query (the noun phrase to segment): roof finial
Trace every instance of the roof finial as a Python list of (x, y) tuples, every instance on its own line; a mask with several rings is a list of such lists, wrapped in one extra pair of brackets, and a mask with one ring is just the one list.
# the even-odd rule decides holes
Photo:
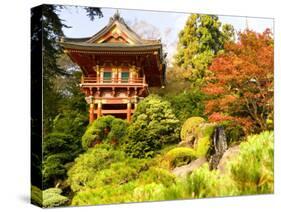
[(120, 18), (120, 16), (119, 9), (117, 9), (113, 17), (114, 17), (115, 20), (119, 20)]

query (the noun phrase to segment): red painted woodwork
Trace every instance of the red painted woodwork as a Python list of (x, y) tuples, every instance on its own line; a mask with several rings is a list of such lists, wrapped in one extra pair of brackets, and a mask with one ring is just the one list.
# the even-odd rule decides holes
[(91, 122), (103, 115), (115, 115), (116, 117), (125, 118), (129, 121), (137, 106), (138, 101), (148, 95), (148, 87), (153, 86), (159, 87), (163, 85), (165, 73), (165, 63), (160, 40), (147, 40), (140, 38), (124, 21), (117, 12), (110, 20), (107, 26), (93, 36), (86, 38), (63, 38), (60, 42), (64, 49), (66, 54), (71, 58), (73, 62), (79, 65), (83, 74), (80, 85), (81, 91), (85, 94), (87, 103), (90, 105), (89, 112), (89, 121)]

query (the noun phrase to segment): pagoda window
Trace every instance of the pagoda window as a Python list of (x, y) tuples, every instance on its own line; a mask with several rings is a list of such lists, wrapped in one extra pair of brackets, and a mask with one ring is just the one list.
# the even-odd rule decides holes
[(129, 77), (129, 72), (125, 71), (127, 72), (122, 72), (121, 75), (122, 83), (128, 83)]
[(103, 81), (106, 82), (111, 82), (112, 78), (112, 72), (108, 71), (105, 71), (103, 74)]

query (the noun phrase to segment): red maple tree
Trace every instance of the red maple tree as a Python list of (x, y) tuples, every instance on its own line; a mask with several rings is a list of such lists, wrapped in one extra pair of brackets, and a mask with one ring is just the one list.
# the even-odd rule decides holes
[(226, 43), (224, 52), (214, 59), (209, 69), (212, 75), (208, 77), (206, 85), (203, 87), (203, 91), (211, 97), (206, 103), (205, 107), (205, 111), (209, 118), (209, 121), (218, 122), (231, 120), (242, 126), (246, 132), (256, 132), (268, 129), (267, 121), (273, 114), (273, 91), (274, 59), (273, 40), (271, 31), (267, 29), (263, 33), (259, 33), (249, 30), (239, 33), (238, 42)]

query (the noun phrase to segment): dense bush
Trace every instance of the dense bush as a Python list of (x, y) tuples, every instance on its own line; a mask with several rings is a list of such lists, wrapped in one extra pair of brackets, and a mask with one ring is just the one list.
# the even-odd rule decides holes
[(84, 113), (79, 112), (72, 110), (68, 110), (63, 112), (56, 116), (53, 122), (52, 132), (60, 133), (64, 133), (73, 136), (75, 140), (80, 140), (87, 126), (88, 122), (88, 116)]
[(165, 99), (170, 102), (173, 109), (177, 118), (180, 120), (180, 123), (184, 123), (185, 120), (191, 117), (196, 116), (203, 116), (204, 114), (204, 102), (205, 96), (200, 90), (196, 89), (192, 89), (185, 91), (176, 95), (169, 95), (169, 93), (163, 97)]
[(125, 146), (125, 150), (128, 155), (139, 158), (152, 157), (155, 153), (158, 150), (165, 144), (174, 143), (178, 142), (179, 134), (179, 122), (172, 111), (170, 103), (161, 99), (159, 96), (154, 95), (150, 95), (138, 104), (138, 106), (133, 116), (132, 122), (128, 128), (128, 134)]
[(122, 138), (126, 133), (127, 124), (126, 121), (122, 120), (109, 115), (110, 116), (103, 116), (94, 121), (91, 125), (89, 125), (85, 133), (82, 138), (82, 144), (83, 148), (87, 150), (89, 147), (93, 146), (98, 143), (103, 142), (107, 142), (116, 143), (122, 139)]
[(65, 205), (65, 204), (68, 200), (68, 198), (64, 196), (61, 195), (62, 191), (61, 189), (57, 188), (50, 188), (43, 191), (43, 207), (54, 207), (61, 206)]
[(39, 187), (32, 186), (31, 191), (31, 201), (32, 203), (45, 208), (50, 207), (62, 206), (65, 205), (68, 200), (68, 198), (62, 195), (61, 196), (62, 190), (58, 188), (50, 188), (43, 191), (38, 188)]
[(226, 121), (220, 124), (220, 125), (224, 127), (225, 132), (227, 140), (228, 145), (230, 145), (236, 142), (239, 142), (245, 135), (245, 133), (242, 126), (237, 123), (236, 123), (232, 121)]
[(273, 144), (274, 140), (273, 136), (273, 132), (266, 131), (258, 135), (249, 136), (246, 142), (241, 143), (239, 156), (235, 160), (230, 163), (231, 177), (235, 181), (238, 188), (241, 194), (251, 194), (272, 193), (274, 188), (274, 166), (273, 162), (274, 158), (274, 148)]
[(113, 149), (112, 145), (106, 144), (99, 144), (94, 148), (90, 148), (86, 153), (82, 154), (77, 158), (76, 157), (75, 162), (68, 172), (68, 183), (70, 184), (72, 191), (76, 192), (77, 191), (82, 190), (88, 187), (91, 187), (91, 183), (95, 180), (96, 174), (100, 171), (109, 168), (111, 164), (115, 162), (124, 161), (126, 157), (124, 152), (117, 150)]
[(81, 144), (79, 140), (75, 140), (73, 136), (62, 133), (50, 133), (44, 138), (43, 147), (43, 159), (44, 157), (43, 166), (43, 171), (42, 169), (43, 177), (43, 182), (44, 188), (56, 186), (56, 185), (59, 180), (63, 180), (66, 176), (66, 169), (65, 164), (66, 164), (74, 160), (74, 158), (78, 156), (82, 151)]
[(192, 117), (188, 119), (187, 119), (182, 126), (181, 131), (181, 138), (182, 140), (186, 140), (187, 135), (194, 132), (199, 125), (205, 122), (205, 120), (203, 118), (199, 117)]
[(165, 157), (167, 161), (168, 159), (170, 168), (171, 168), (188, 164), (190, 162), (194, 159), (196, 158), (196, 153), (194, 149), (186, 147), (178, 147), (169, 151), (165, 156)]

